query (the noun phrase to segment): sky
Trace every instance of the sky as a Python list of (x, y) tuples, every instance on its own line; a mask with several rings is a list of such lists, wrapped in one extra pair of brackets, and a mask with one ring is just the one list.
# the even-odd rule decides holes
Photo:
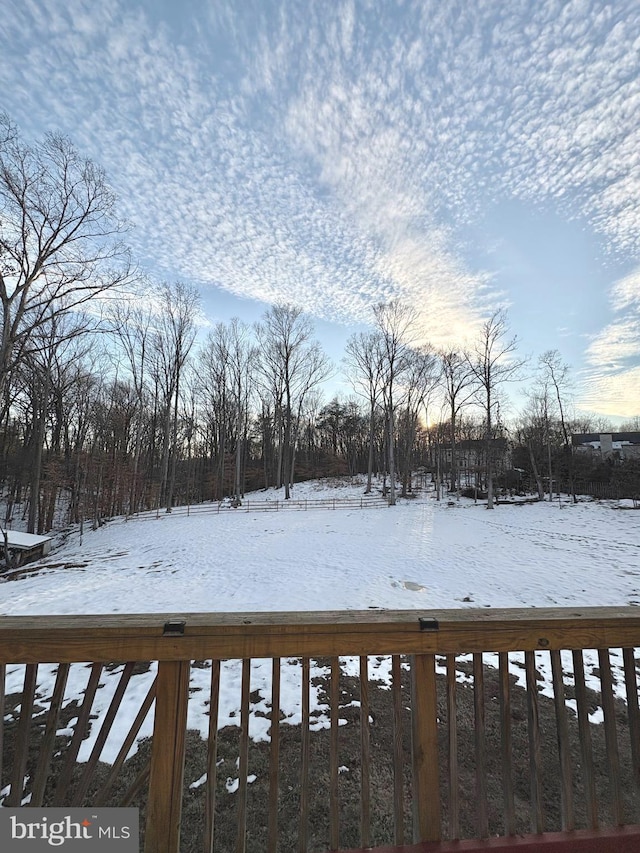
[(297, 304), (314, 317), (317, 336), (337, 361), (350, 334), (367, 328), (374, 305), (397, 298), (419, 310), (421, 338), (437, 347), (461, 347), (475, 339), (480, 325), (496, 308), (507, 307), (512, 332), (533, 368), (539, 353), (556, 348), (573, 370), (576, 407), (616, 419), (639, 415), (640, 359), (640, 3), (636, 0), (598, 1), (401, 0), (312, 2), (308, 0), (101, 0), (0, 0), (0, 104), (30, 141), (52, 130), (67, 134), (80, 151), (103, 166), (130, 227), (128, 239), (141, 270), (155, 281), (187, 280), (200, 288), (206, 317), (212, 322), (237, 316), (252, 323), (275, 301)]

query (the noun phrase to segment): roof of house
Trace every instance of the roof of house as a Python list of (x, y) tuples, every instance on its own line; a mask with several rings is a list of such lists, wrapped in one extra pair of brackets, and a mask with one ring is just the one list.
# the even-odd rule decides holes
[(622, 432), (620, 433), (589, 433), (572, 435), (572, 445), (577, 446), (591, 444), (596, 444), (599, 446), (603, 435), (611, 436), (611, 440), (615, 443), (632, 444), (640, 444), (640, 432)]
[(52, 537), (48, 536), (36, 535), (8, 529), (7, 534), (8, 547), (20, 550), (29, 550), (48, 541), (51, 541)]

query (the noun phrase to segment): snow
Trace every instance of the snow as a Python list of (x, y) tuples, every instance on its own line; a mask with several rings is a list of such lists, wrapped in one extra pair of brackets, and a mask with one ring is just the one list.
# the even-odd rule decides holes
[[(390, 609), (436, 610), (440, 608), (640, 605), (640, 513), (619, 511), (616, 502), (523, 503), (497, 507), (492, 513), (470, 500), (437, 502), (430, 491), (390, 508), (339, 508), (342, 500), (362, 497), (364, 483), (319, 482), (295, 485), (294, 500), (329, 498), (327, 507), (299, 511), (246, 512), (245, 508), (219, 510), (217, 503), (189, 514), (179, 512), (116, 520), (81, 538), (77, 532), (19, 581), (2, 583), (0, 615), (213, 612)], [(156, 674), (154, 666), (132, 678), (101, 758), (112, 762)], [(259, 698), (251, 705), (250, 738), (268, 741), (270, 702), (271, 660), (253, 660), (250, 686)], [(240, 725), (241, 661), (222, 663), (219, 726)], [(211, 673), (209, 667), (192, 667), (188, 725), (206, 737)], [(285, 725), (301, 723), (300, 662), (293, 659), (282, 663), (281, 704)], [(89, 738), (83, 741), (79, 761), (88, 759), (123, 668), (103, 672), (94, 711), (98, 715)], [(90, 672), (86, 665), (72, 665), (64, 703), (82, 695)], [(39, 666), (37, 704), (46, 708), (53, 689), (56, 666)], [(311, 684), (312, 727), (328, 726), (328, 712), (321, 689)], [(386, 686), (391, 678), (389, 658), (369, 658), (369, 676)], [(551, 676), (548, 654), (535, 653), (544, 691), (550, 693)], [(22, 690), (23, 667), (8, 666), (7, 694)], [(590, 671), (599, 666), (595, 653), (585, 653), (588, 684), (599, 690), (599, 680)], [(271, 491), (249, 495), (249, 506), (282, 498), (282, 492)], [(510, 655), (510, 668), (524, 684), (523, 655)], [(343, 673), (358, 674), (357, 659), (341, 659)], [(612, 653), (614, 674), (623, 667), (619, 654)], [(138, 737), (151, 735), (151, 713)], [(562, 657), (571, 684), (571, 653)], [(311, 676), (328, 675), (326, 668), (314, 665)], [(617, 678), (616, 691), (623, 690), (623, 681)]]
[[(639, 603), (636, 566), (640, 557), (639, 515), (612, 511), (612, 504), (591, 501), (500, 506), (491, 513), (474, 501), (440, 502), (424, 497), (389, 508), (312, 509), (306, 512), (246, 512), (242, 509), (202, 512), (188, 516), (176, 513), (113, 521), (96, 531), (70, 537), (66, 544), (40, 563), (43, 568), (18, 582), (4, 586), (0, 614), (71, 614), (363, 609), (374, 607), (397, 609), (419, 608), (605, 605)], [(313, 484), (298, 484), (293, 492), (296, 500), (323, 495), (337, 499), (362, 495), (362, 485), (315, 489)], [(252, 504), (280, 494), (273, 491), (250, 496)]]
[(15, 530), (6, 530), (8, 546), (23, 549), (29, 549), (45, 543), (51, 541), (51, 537), (31, 534)]

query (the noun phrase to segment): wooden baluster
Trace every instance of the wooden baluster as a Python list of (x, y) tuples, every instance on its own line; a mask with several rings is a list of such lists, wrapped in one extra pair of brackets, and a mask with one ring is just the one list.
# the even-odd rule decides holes
[(403, 750), (402, 697), (401, 672), (401, 660), (399, 655), (393, 655), (392, 660), (393, 726), (393, 767), (394, 789), (394, 839), (396, 845), (403, 845), (405, 840), (404, 829), (404, 797), (403, 793), (404, 785)]
[(205, 796), (205, 818), (204, 853), (213, 853), (214, 848), (215, 828), (216, 791), (217, 783), (217, 760), (218, 726), (221, 662), (218, 660), (211, 660), (211, 679), (208, 732), (207, 751), (207, 776)]
[(610, 657), (608, 649), (598, 649), (598, 656), (599, 664), (606, 750), (609, 767), (609, 780), (611, 788), (612, 797), (611, 804), (613, 825), (622, 825), (624, 821), (621, 789), (620, 784), (620, 765), (616, 729), (615, 712)]
[(241, 724), (239, 756), (239, 786), (238, 790), (237, 823), (236, 853), (245, 853), (246, 847), (246, 819), (248, 776), (249, 713), (251, 659), (243, 659), (242, 666), (241, 713)]
[(535, 833), (543, 833), (544, 827), (541, 769), (542, 764), (539, 719), (539, 709), (536, 673), (535, 655), (534, 651), (525, 651), (525, 664), (527, 691), (527, 704), (531, 800), (531, 831)]
[(586, 811), (589, 828), (598, 829), (598, 813), (594, 777), (591, 738), (584, 672), (584, 660), (582, 650), (573, 650), (572, 654), (573, 660), (577, 714), (581, 749), (582, 771), (584, 782)]
[(37, 767), (34, 776), (32, 795), (29, 805), (33, 807), (40, 807), (42, 804), (52, 756), (56, 732), (58, 728), (60, 713), (69, 671), (69, 664), (59, 664), (54, 689), (47, 717), (46, 727), (40, 747)]
[(568, 722), (562, 667), (561, 655), (559, 650), (551, 650), (550, 654), (555, 708), (557, 737), (561, 783), (561, 824), (563, 830), (568, 831), (575, 829), (573, 798), (573, 771), (570, 748)]
[(4, 732), (5, 700), (6, 685), (6, 664), (0, 664), (0, 781), (3, 777), (3, 768), (4, 764), (3, 759), (4, 754), (3, 752), (4, 742), (3, 744)]
[(272, 663), (272, 682), (270, 744), (269, 775), (269, 804), (268, 827), (268, 853), (276, 853), (278, 844), (278, 807), (279, 785), (279, 756), (280, 734), (280, 695), (281, 673), (281, 662), (279, 658), (275, 658)]
[(70, 745), (67, 751), (64, 764), (57, 782), (52, 806), (58, 807), (64, 805), (66, 795), (71, 783), (74, 768), (79, 750), (88, 729), (90, 718), (90, 713), (103, 669), (103, 664), (94, 663), (91, 667), (90, 673), (82, 704), (79, 711)]
[(636, 675), (636, 663), (634, 657), (634, 648), (624, 648), (623, 653), (624, 671), (629, 724), (629, 732), (631, 743), (631, 753), (633, 778), (636, 796), (636, 821), (640, 821), (640, 713), (638, 697), (638, 687)]
[(368, 657), (362, 655), (359, 660), (360, 682), (360, 715), (361, 737), (361, 810), (360, 843), (363, 848), (371, 847), (370, 816), (370, 718), (368, 666)]
[(330, 741), (329, 772), (329, 807), (330, 829), (330, 850), (337, 850), (339, 846), (339, 802), (338, 789), (339, 765), (338, 761), (339, 727), (339, 681), (340, 667), (338, 658), (331, 658), (330, 704)]
[(111, 702), (80, 780), (71, 800), (71, 804), (77, 806), (81, 805), (88, 789), (100, 756), (105, 744), (119, 708), (127, 686), (131, 677), (135, 663), (129, 661), (124, 668), (117, 687)]
[(476, 795), (476, 825), (479, 838), (485, 839), (488, 835), (487, 788), (485, 717), (484, 683), (483, 660), (482, 653), (473, 653), (474, 703), (474, 726), (476, 773), (475, 785)]
[(507, 652), (499, 652), (499, 699), (501, 730), (501, 757), (503, 796), (504, 824), (506, 835), (512, 835), (516, 832), (514, 793), (512, 775), (512, 755), (511, 697), (509, 673), (509, 658)]
[(5, 804), (12, 807), (20, 806), (22, 802), (28, 756), (29, 738), (31, 727), (38, 666), (37, 664), (28, 664), (25, 668), (25, 672), (19, 720), (16, 736), (13, 771), (11, 779), (11, 788)]
[(126, 737), (115, 761), (99, 794), (96, 798), (95, 805), (100, 806), (105, 805), (109, 794), (122, 766), (126, 759), (138, 733), (144, 722), (155, 699), (156, 693), (156, 685), (157, 681), (155, 678), (130, 729)]
[(447, 709), (448, 731), (448, 756), (449, 778), (449, 836), (451, 840), (456, 840), (460, 837), (459, 818), (459, 790), (458, 757), (457, 703), (456, 666), (455, 655), (450, 654), (446, 656), (447, 676)]
[(440, 790), (439, 769), (435, 659), (434, 654), (421, 654), (412, 656), (411, 672), (412, 700), (413, 813), (413, 827), (414, 841), (439, 841), (441, 837), (440, 814)]
[(301, 748), (300, 812), (299, 839), (298, 849), (300, 853), (307, 853), (308, 844), (309, 788), (310, 738), (309, 726), (310, 718), (310, 665), (308, 657), (303, 657), (302, 662), (302, 712), (301, 735), (302, 739)]
[(145, 843), (145, 853), (180, 853), (180, 832), (183, 786), (190, 665), (190, 661), (160, 661), (158, 665), (157, 690), (149, 782)]

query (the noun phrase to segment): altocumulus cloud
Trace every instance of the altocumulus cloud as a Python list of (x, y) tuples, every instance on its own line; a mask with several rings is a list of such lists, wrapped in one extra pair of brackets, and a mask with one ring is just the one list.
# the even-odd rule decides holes
[[(541, 2), (478, 0), (474, 3), (410, 2), (310, 4), (302, 0), (184, 3), (175, 15), (161, 18), (152, 2), (23, 0), (0, 19), (0, 41), (11, 48), (0, 57), (0, 85), (8, 112), (19, 117), (26, 134), (48, 126), (69, 133), (78, 146), (104, 165), (119, 194), (137, 256), (153, 275), (215, 284), (239, 296), (296, 302), (320, 317), (346, 322), (367, 319), (372, 304), (395, 296), (414, 303), (421, 311), (426, 335), (438, 343), (470, 336), (482, 314), (503, 299), (482, 269), (470, 269), (460, 248), (460, 234), (491, 204), (506, 197), (540, 205), (551, 200), (565, 216), (584, 219), (606, 239), (609, 251), (637, 257), (640, 235), (640, 21), (636, 0)], [(631, 376), (635, 315), (613, 323), (589, 346), (590, 363), (617, 365), (598, 374)]]
[(611, 292), (612, 307), (615, 313), (614, 321), (606, 326), (590, 343), (587, 349), (586, 387), (590, 389), (585, 395), (585, 405), (593, 407), (597, 404), (599, 410), (609, 414), (621, 413), (630, 416), (638, 413), (638, 389), (640, 385), (640, 270), (616, 283)]

